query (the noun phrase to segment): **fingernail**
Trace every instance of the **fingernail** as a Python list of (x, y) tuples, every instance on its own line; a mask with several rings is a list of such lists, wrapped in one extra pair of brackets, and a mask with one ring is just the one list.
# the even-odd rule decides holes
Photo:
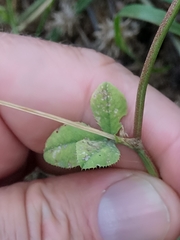
[(100, 232), (103, 240), (146, 240), (163, 240), (165, 237), (169, 228), (169, 213), (167, 208), (165, 204), (156, 190), (151, 183), (144, 179), (140, 177), (131, 175), (130, 177), (116, 183), (110, 186), (104, 193), (101, 199), (98, 211), (98, 220)]

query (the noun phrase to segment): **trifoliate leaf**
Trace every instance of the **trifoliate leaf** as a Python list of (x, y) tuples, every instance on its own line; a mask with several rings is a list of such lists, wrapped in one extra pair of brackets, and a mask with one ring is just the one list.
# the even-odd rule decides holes
[(76, 144), (76, 149), (78, 165), (83, 169), (87, 169), (99, 167), (106, 167), (111, 165), (115, 163), (119, 160), (120, 156), (120, 153), (113, 141), (110, 141), (106, 139), (102, 141), (95, 141), (84, 139), (85, 140), (78, 141)]
[(45, 146), (44, 153), (44, 157), (45, 161), (52, 165), (58, 166), (64, 168), (72, 168), (80, 165), (77, 161), (76, 148), (76, 142), (77, 142), (83, 139), (98, 141), (105, 139), (105, 138), (96, 134), (90, 133), (80, 129), (73, 127), (64, 125), (58, 129), (53, 132), (47, 140)]
[(127, 104), (126, 100), (124, 96), (116, 87), (111, 84), (107, 82), (105, 82), (99, 86), (95, 91), (92, 96), (91, 101), (91, 108), (93, 112), (95, 118), (97, 122), (102, 129), (104, 131), (113, 134), (115, 134), (120, 130), (121, 126), (120, 119), (127, 114)]

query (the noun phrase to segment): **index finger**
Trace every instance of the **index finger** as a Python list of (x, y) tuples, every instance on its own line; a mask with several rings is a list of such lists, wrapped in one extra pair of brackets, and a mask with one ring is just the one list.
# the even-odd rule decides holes
[[(123, 120), (124, 126), (127, 133), (132, 137), (133, 120), (134, 116), (135, 100), (138, 83), (138, 79), (122, 66), (116, 63), (110, 58), (89, 50), (60, 45), (31, 38), (2, 34), (0, 48), (1, 48), (0, 65), (0, 70), (1, 74), (0, 83), (0, 93), (1, 99), (7, 101), (46, 112), (75, 121), (82, 121), (94, 127), (97, 126), (90, 110), (89, 102), (91, 95), (98, 85), (103, 82), (108, 81), (117, 86), (126, 97), (128, 104), (128, 114)], [(149, 87), (145, 106), (143, 129), (143, 142), (159, 169), (161, 175), (163, 179), (178, 191), (180, 191), (178, 182), (179, 170), (178, 158), (180, 113), (178, 107), (151, 87)], [(50, 134), (60, 124), (55, 122), (28, 114), (2, 107), (1, 112), (2, 119), (16, 138), (9, 146), (10, 150), (18, 140), (23, 146), (39, 153), (42, 153), (45, 141)], [(117, 164), (120, 166), (134, 168), (139, 166), (136, 159), (132, 153), (125, 150), (124, 158)], [(0, 150), (2, 153), (2, 146), (0, 143)], [(133, 161), (127, 161), (133, 157)], [(18, 149), (19, 153), (23, 149)]]

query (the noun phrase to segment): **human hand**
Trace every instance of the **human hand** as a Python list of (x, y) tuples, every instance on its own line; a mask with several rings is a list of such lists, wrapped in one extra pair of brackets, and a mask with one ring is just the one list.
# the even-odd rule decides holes
[[(180, 167), (179, 158), (180, 134), (180, 109), (154, 89), (149, 86), (146, 101), (143, 128), (143, 143), (151, 155), (159, 171), (163, 181), (152, 177), (140, 171), (144, 169), (138, 157), (130, 150), (120, 145), (122, 157), (115, 167), (110, 168), (79, 172), (75, 169), (76, 173), (68, 174), (31, 182), (19, 182), (0, 188), (0, 239), (36, 240), (52, 239), (72, 239), (123, 240), (158, 239), (175, 240), (180, 232), (180, 201), (179, 197), (180, 191), (179, 177)], [(132, 131), (135, 103), (135, 98), (139, 79), (108, 57), (93, 51), (56, 44), (36, 39), (5, 34), (1, 34), (0, 41), (0, 99), (24, 106), (50, 113), (75, 121), (82, 121), (94, 127), (97, 126), (90, 110), (89, 101), (92, 93), (101, 82), (108, 81), (118, 87), (127, 98), (128, 106), (128, 114), (123, 120), (123, 124), (127, 133), (132, 137)], [(1, 186), (19, 180), (30, 164), (34, 164), (52, 173), (61, 174), (62, 170), (48, 165), (42, 159), (43, 148), (46, 140), (53, 130), (57, 128), (60, 124), (55, 122), (5, 107), (1, 107), (0, 132), (1, 136), (0, 143), (0, 172)]]

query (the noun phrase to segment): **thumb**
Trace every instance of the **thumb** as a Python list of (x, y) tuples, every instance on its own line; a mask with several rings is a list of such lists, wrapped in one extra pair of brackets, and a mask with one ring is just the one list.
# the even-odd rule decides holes
[(21, 239), (44, 240), (46, 239), (79, 240), (83, 239), (88, 240), (132, 240), (145, 240), (165, 240), (175, 240), (179, 233), (180, 220), (179, 217), (180, 207), (179, 200), (175, 192), (166, 185), (161, 180), (150, 177), (146, 174), (141, 173), (115, 169), (104, 169), (71, 174), (64, 176), (35, 181), (30, 183), (20, 183), (5, 187), (0, 189), (0, 239)]

